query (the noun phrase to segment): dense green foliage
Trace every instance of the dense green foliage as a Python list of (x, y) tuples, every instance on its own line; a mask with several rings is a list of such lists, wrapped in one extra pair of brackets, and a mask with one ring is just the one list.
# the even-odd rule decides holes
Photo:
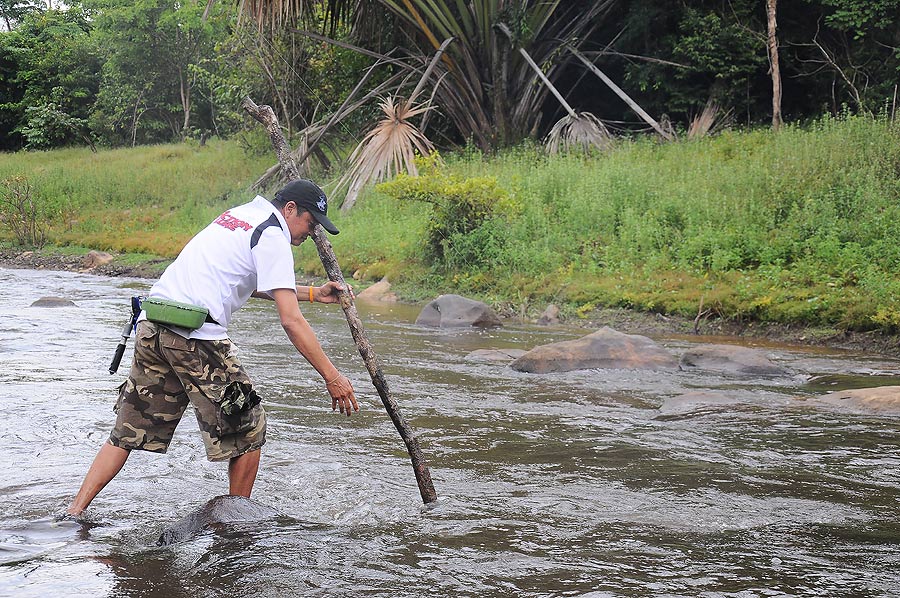
[(84, 5), (94, 14), (92, 37), (103, 60), (101, 85), (91, 118), (92, 129), (102, 139), (111, 144), (159, 142), (189, 136), (193, 128), (212, 128), (209, 112), (212, 108), (207, 95), (205, 102), (196, 68), (202, 59), (213, 55), (216, 40), (227, 34), (227, 23), (221, 4), (216, 4), (219, 12), (206, 20), (202, 19), (204, 6), (198, 3), (173, 3), (168, 0), (141, 0), (125, 3), (115, 0), (85, 0)]
[[(575, 41), (653, 116), (667, 115), (679, 129), (712, 97), (740, 124), (765, 123), (771, 116), (771, 87), (765, 43), (765, 3), (761, 0), (643, 0), (636, 2), (585, 0), (563, 3), (472, 3), (437, 0), (359, 2), (364, 21), (356, 21), (350, 2), (302, 2), (315, 7), (305, 25), (380, 52), (403, 55), (434, 52), (435, 42), (450, 34), (458, 37), (436, 71), (445, 80), (435, 96), (444, 109), (435, 112), (432, 129), (445, 146), (474, 140), (484, 150), (545, 133), (564, 112), (561, 105), (534, 76), (516, 49), (527, 47), (577, 111), (590, 111), (602, 119), (626, 121), (625, 128), (642, 128), (627, 106), (573, 57), (548, 45), (551, 37)], [(88, 140), (112, 146), (234, 135), (248, 123), (237, 106), (244, 94), (273, 107), (289, 135), (332, 114), (375, 58), (286, 30), (258, 32), (253, 22), (239, 25), (234, 4), (149, 0), (74, 0), (52, 10), (31, 1), (1, 0), (0, 9), (0, 97), (0, 149), (41, 148), (88, 144)], [(900, 0), (802, 0), (778, 3), (784, 112), (788, 121), (803, 121), (849, 108), (855, 112), (895, 112), (900, 61)], [(397, 71), (386, 64), (365, 85), (369, 88)], [(337, 129), (345, 137), (359, 137), (358, 122)], [(336, 25), (325, 14), (338, 5), (347, 9)], [(579, 14), (595, 14), (594, 19), (572, 19)], [(407, 7), (415, 5), (422, 23)]]
[(288, 132), (303, 128), (341, 103), (367, 62), (364, 56), (285, 32), (259, 36), (251, 22), (238, 27), (235, 7), (226, 3), (181, 3), (170, 0), (82, 0), (69, 3), (69, 8), (19, 10), (9, 31), (0, 31), (0, 149), (40, 149), (96, 142), (110, 147), (212, 137), (229, 137), (245, 129), (246, 117), (240, 113), (239, 102), (246, 95), (273, 106)]
[(0, 36), (0, 70), (4, 91), (0, 92), (0, 123), (8, 128), (0, 129), (0, 147), (14, 146), (17, 140), (33, 148), (55, 147), (73, 142), (83, 143), (83, 137), (87, 132), (86, 124), (98, 90), (100, 61), (88, 33), (90, 26), (88, 16), (83, 10), (73, 9), (65, 11), (34, 11), (27, 14), (17, 28)]
[[(616, 38), (611, 50), (628, 56), (608, 56), (606, 63), (611, 75), (626, 82), (623, 87), (632, 91), (638, 102), (653, 114), (668, 113), (678, 124), (686, 121), (685, 115), (698, 112), (709, 97), (715, 100), (740, 123), (764, 122), (771, 114), (771, 83), (765, 46), (766, 14), (764, 0), (687, 0), (672, 2), (665, 0), (620, 3), (617, 13), (609, 18), (597, 47), (609, 53), (602, 40)], [(797, 0), (790, 2), (778, 1), (778, 35), (783, 86), (783, 111), (788, 120), (815, 118), (825, 113), (838, 114), (846, 104), (855, 110), (877, 113), (886, 107), (895, 110), (896, 87), (900, 73), (900, 0)], [(597, 90), (603, 101), (611, 101), (607, 91)], [(634, 119), (622, 106), (622, 118)]]

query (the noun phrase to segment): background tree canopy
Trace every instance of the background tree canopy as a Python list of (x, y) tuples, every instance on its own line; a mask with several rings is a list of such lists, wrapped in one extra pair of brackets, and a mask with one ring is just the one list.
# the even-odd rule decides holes
[[(704, 0), (662, 1), (577, 0), (573, 2), (409, 0), (326, 1), (245, 3), (241, 14), (233, 4), (160, 0), (77, 0), (58, 10), (16, 0), (0, 0), (0, 149), (45, 148), (94, 142), (112, 146), (169, 141), (192, 137), (237, 135), (247, 124), (237, 105), (244, 94), (273, 107), (290, 135), (329, 118), (348, 97), (367, 68), (379, 62), (355, 98), (398, 75), (398, 85), (415, 83), (437, 46), (452, 37), (426, 89), (436, 105), (429, 134), (444, 146), (473, 142), (485, 151), (544, 135), (565, 112), (527, 64), (521, 50), (526, 51), (576, 111), (590, 112), (622, 132), (646, 130), (627, 106), (566, 50), (566, 43), (579, 49), (651, 114), (683, 127), (712, 98), (740, 124), (767, 123), (771, 116), (771, 90), (765, 41), (766, 12), (764, 0)], [(785, 119), (798, 122), (827, 113), (895, 111), (900, 73), (900, 0), (802, 0), (780, 3), (778, 16)], [(358, 125), (378, 109), (373, 99), (335, 130), (337, 137), (359, 137)]]

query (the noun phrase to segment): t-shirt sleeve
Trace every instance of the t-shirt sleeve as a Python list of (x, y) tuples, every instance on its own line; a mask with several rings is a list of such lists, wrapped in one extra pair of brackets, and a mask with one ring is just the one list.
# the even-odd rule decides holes
[(285, 237), (283, 232), (278, 227), (268, 227), (262, 234), (257, 245), (250, 250), (257, 274), (257, 290), (263, 292), (281, 288), (296, 289), (293, 255), (290, 244)]

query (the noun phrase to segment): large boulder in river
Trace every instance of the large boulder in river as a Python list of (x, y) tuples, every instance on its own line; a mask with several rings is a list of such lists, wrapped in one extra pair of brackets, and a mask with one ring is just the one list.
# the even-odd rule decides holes
[(453, 294), (449, 294), (440, 296), (426, 305), (421, 312), (415, 323), (418, 325), (436, 327), (497, 327), (502, 326), (500, 319), (492, 309), (484, 303)]
[(579, 339), (538, 346), (513, 362), (509, 367), (522, 372), (538, 373), (561, 372), (584, 369), (634, 369), (667, 370), (678, 369), (678, 362), (674, 357), (652, 340), (643, 336), (625, 334), (604, 326), (600, 330)]
[(398, 297), (394, 292), (390, 291), (391, 285), (386, 277), (362, 291), (356, 295), (357, 299), (365, 301), (388, 302), (398, 302)]
[(895, 416), (900, 415), (900, 386), (881, 386), (883, 387), (866, 388), (837, 391), (807, 400), (813, 404), (837, 409), (841, 411), (864, 414), (891, 415)]
[(114, 257), (110, 254), (105, 252), (95, 250), (91, 250), (83, 257), (82, 264), (84, 268), (91, 269), (108, 264), (113, 261)]
[(163, 532), (157, 541), (157, 545), (163, 546), (186, 540), (200, 533), (217, 525), (262, 521), (275, 518), (280, 514), (274, 509), (245, 497), (230, 495), (222, 495), (212, 499), (196, 511), (179, 520)]
[(701, 344), (690, 349), (683, 354), (680, 362), (682, 369), (687, 370), (694, 368), (734, 374), (762, 376), (781, 376), (790, 374), (788, 370), (772, 362), (764, 352), (756, 349), (731, 345)]

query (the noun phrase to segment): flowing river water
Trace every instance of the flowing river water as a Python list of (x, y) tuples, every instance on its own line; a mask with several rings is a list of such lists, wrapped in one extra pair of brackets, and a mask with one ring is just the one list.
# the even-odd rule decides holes
[[(287, 342), (272, 304), (253, 300), (237, 314), (231, 333), (264, 400), (271, 425), (253, 498), (282, 514), (262, 523), (219, 526), (173, 546), (155, 546), (162, 529), (228, 489), (225, 465), (207, 462), (194, 418), (188, 412), (167, 455), (134, 453), (120, 474), (92, 504), (85, 525), (53, 520), (67, 505), (113, 421), (112, 405), (130, 359), (132, 342), (117, 376), (106, 372), (132, 296), (146, 291), (150, 282), (72, 273), (0, 269), (0, 446), (4, 458), (0, 486), (0, 596), (212, 597), (217, 596), (897, 596), (900, 590), (900, 418), (822, 410), (797, 399), (845, 386), (900, 383), (900, 361), (888, 357), (781, 346), (766, 347), (770, 356), (797, 374), (779, 379), (747, 379), (707, 373), (594, 370), (544, 375), (518, 373), (504, 366), (467, 361), (466, 354), (478, 348), (521, 348), (583, 336), (586, 330), (513, 325), (492, 331), (426, 329), (413, 324), (419, 308), (400, 305), (358, 306), (401, 411), (420, 437), (440, 500), (431, 508), (423, 508), (405, 449), (370, 382), (338, 307), (301, 306), (335, 364), (352, 378), (362, 409), (350, 419), (332, 412), (323, 383)], [(693, 390), (727, 392), (733, 403), (665, 408), (667, 399)], [(42, 295), (70, 298), (76, 306), (53, 308), (29, 307)], [(696, 340), (659, 338), (659, 343), (678, 356)]]

